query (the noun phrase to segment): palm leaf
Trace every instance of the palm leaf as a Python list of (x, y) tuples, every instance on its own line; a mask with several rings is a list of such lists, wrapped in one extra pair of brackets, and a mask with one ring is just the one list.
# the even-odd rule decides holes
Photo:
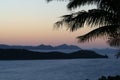
[(117, 15), (113, 15), (113, 14), (103, 10), (93, 9), (91, 10), (87, 11), (89, 12), (85, 11), (81, 11), (76, 13), (69, 14), (71, 15), (66, 15), (62, 16), (62, 19), (60, 21), (56, 22), (55, 26), (57, 26), (57, 28), (61, 27), (63, 25), (67, 26), (67, 27), (70, 31), (74, 31), (78, 29), (79, 28), (84, 27), (84, 25), (97, 26), (105, 26), (106, 25), (117, 24), (115, 25), (119, 24), (119, 20), (117, 19), (120, 19), (116, 17), (115, 19), (115, 16)]
[(114, 34), (116, 35), (110, 35), (109, 40), (107, 41), (110, 46), (116, 47), (120, 47), (120, 33), (115, 34), (117, 33)]
[(120, 47), (120, 36), (119, 38), (115, 37), (117, 38), (110, 38), (108, 41), (109, 45), (115, 47)]
[(120, 9), (120, 0), (108, 0), (110, 1), (106, 0), (101, 0), (101, 3), (99, 4), (99, 8), (103, 9), (107, 11), (112, 11), (110, 12), (118, 13), (120, 11), (119, 7)]
[(77, 37), (79, 40), (79, 42), (84, 42), (92, 40), (97, 38), (101, 36), (101, 37), (106, 36), (108, 37), (113, 34), (117, 32), (115, 31), (119, 30), (117, 29), (120, 28), (120, 26), (116, 25), (112, 25), (108, 26), (104, 26), (96, 29), (82, 36)]
[[(120, 9), (119, 10), (120, 6), (120, 0), (70, 0), (69, 4), (68, 5), (68, 9), (72, 9), (86, 5), (87, 4), (88, 5), (92, 4), (90, 5), (94, 4), (97, 5), (97, 9), (101, 9), (106, 11), (115, 12), (119, 11)], [(117, 6), (116, 4), (117, 2)]]
[(68, 5), (68, 9), (70, 9), (82, 6), (88, 4), (86, 5), (93, 4), (97, 4), (102, 0), (70, 0), (69, 4)]

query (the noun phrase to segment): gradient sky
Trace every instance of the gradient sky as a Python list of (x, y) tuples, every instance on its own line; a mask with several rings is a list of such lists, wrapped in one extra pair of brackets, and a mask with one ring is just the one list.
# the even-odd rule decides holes
[[(66, 6), (68, 2), (54, 2), (48, 3), (44, 0), (0, 0), (0, 44), (19, 45), (37, 45), (41, 44), (52, 45), (56, 46), (57, 45), (66, 43), (67, 44), (72, 44), (77, 45), (83, 48), (104, 48), (109, 46), (105, 43), (105, 40), (98, 39), (95, 41), (87, 43), (77, 43), (77, 41), (76, 37), (86, 33), (87, 32), (91, 30), (92, 29), (86, 28), (73, 32), (67, 31), (66, 28), (63, 28), (58, 30), (54, 30), (53, 28), (53, 24), (58, 20), (59, 20), (59, 17), (65, 14), (68, 14), (74, 11), (69, 11), (66, 7)], [(89, 6), (85, 7), (82, 7), (81, 10), (83, 9), (88, 10), (88, 8), (93, 8), (93, 6)]]

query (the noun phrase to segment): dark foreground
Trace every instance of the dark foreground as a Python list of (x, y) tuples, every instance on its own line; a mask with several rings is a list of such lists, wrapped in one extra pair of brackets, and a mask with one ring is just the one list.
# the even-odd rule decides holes
[(21, 49), (0, 49), (0, 60), (37, 60), (52, 59), (72, 59), (87, 58), (109, 58), (107, 56), (98, 54), (93, 51), (87, 50), (83, 50), (75, 52), (69, 54), (58, 52), (35, 52), (27, 50)]
[(109, 76), (107, 77), (103, 76), (97, 80), (120, 80), (120, 76), (118, 75), (116, 76)]

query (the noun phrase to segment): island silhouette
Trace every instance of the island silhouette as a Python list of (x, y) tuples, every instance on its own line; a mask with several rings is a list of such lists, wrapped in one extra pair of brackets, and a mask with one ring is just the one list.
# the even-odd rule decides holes
[(89, 59), (93, 58), (91, 59), (100, 58), (108, 58), (108, 56), (104, 55), (97, 54), (96, 52), (89, 50), (81, 50), (67, 54), (68, 53), (58, 52), (39, 52), (31, 51), (23, 49), (0, 49), (0, 60), (45, 60), (50, 59), (48, 60), (57, 59), (84, 59), (85, 58)]

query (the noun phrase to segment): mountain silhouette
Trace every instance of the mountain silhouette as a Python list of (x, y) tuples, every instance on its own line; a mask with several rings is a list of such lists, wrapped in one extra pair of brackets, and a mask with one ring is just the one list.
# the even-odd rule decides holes
[(78, 50), (82, 49), (80, 48), (79, 47), (74, 45), (70, 45), (64, 44), (57, 46), (54, 47), (50, 45), (46, 45), (42, 44), (38, 46), (21, 46), (19, 45), (15, 46), (17, 45), (13, 46), (8, 45), (0, 44), (0, 49), (25, 49), (32, 50), (30, 49), (35, 50), (50, 50), (63, 49), (68, 49), (72, 50), (71, 49)]
[(59, 49), (81, 49), (77, 46), (64, 44), (57, 46), (54, 48)]
[(42, 49), (43, 51), (43, 49), (47, 50), (51, 50), (55, 48), (54, 47), (50, 45), (46, 45), (42, 44), (43, 45), (36, 46), (36, 49)]

